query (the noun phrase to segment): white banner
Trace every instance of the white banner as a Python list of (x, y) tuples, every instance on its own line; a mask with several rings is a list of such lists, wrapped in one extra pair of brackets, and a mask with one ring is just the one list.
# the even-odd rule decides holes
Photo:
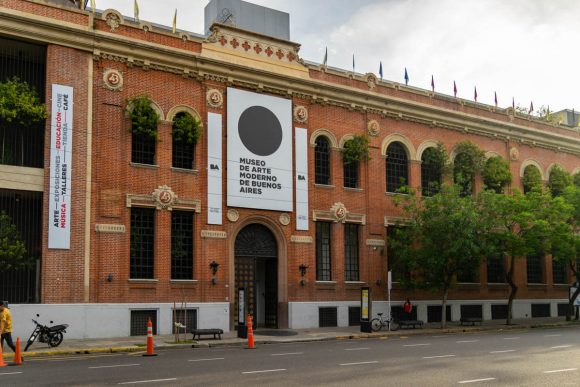
[(51, 130), (50, 157), (49, 203), (48, 216), (48, 248), (55, 249), (70, 249), (71, 197), (72, 142), (73, 128), (73, 87), (52, 84)]
[(222, 135), (222, 114), (208, 113), (208, 136), (207, 134), (208, 147), (208, 224), (211, 224), (222, 225)]
[(227, 145), (228, 151), (227, 202), (228, 206), (285, 211), (293, 211), (292, 143), (291, 100), (229, 88), (227, 88)]
[(308, 230), (309, 227), (308, 222), (308, 145), (307, 130), (302, 128), (295, 128), (295, 143), (296, 184), (296, 230)]

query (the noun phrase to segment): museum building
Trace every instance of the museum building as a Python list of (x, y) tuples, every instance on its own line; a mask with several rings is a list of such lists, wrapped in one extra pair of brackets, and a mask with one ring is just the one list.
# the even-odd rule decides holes
[[(443, 178), (422, 161), (441, 142), (453, 160), (455, 145), (468, 139), (491, 156), (499, 156), (508, 162), (513, 177), (509, 190), (522, 189), (525, 170), (536, 169), (546, 183), (555, 165), (573, 174), (580, 170), (580, 133), (569, 122), (549, 122), (520, 112), (457, 98), (395, 82), (303, 60), (299, 54), (300, 44), (291, 41), (287, 13), (235, 0), (211, 0), (205, 11), (205, 36), (124, 16), (114, 9), (92, 12), (77, 2), (64, 0), (0, 0), (0, 82), (15, 76), (33, 86), (49, 114), (45, 122), (16, 132), (10, 127), (0, 127), (0, 208), (11, 218), (35, 263), (31, 268), (0, 272), (0, 298), (8, 300), (24, 336), (29, 319), (39, 312), (44, 319), (70, 323), (69, 337), (100, 337), (144, 334), (146, 320), (152, 318), (156, 333), (171, 333), (177, 319), (189, 327), (233, 329), (248, 311), (255, 317), (257, 328), (304, 328), (360, 324), (360, 292), (363, 287), (371, 288), (374, 314), (387, 310), (387, 272), (396, 258), (389, 250), (389, 231), (402, 217), (393, 200), (401, 186), (410, 185), (420, 195), (430, 195), (428, 185)], [(517, 259), (516, 278), (519, 290), (514, 306), (514, 318), (563, 315), (572, 274), (548, 256)], [(505, 264), (483, 261), (478, 275), (460, 279), (449, 295), (448, 319), (456, 321), (463, 315), (478, 315), (485, 319), (505, 319), (508, 286), (504, 281)], [(403, 289), (395, 274), (391, 297), (397, 309), (407, 297), (414, 301), (414, 315), (427, 322), (441, 320), (440, 295)], [(144, 95), (159, 118), (154, 138), (132, 131), (131, 113)], [(370, 159), (344, 164), (341, 152), (347, 142), (360, 135), (368, 136)], [(185, 116), (192, 117), (198, 126), (200, 136), (190, 143), (175, 135), (176, 122)], [(475, 178), (475, 190), (483, 189), (482, 177)]]

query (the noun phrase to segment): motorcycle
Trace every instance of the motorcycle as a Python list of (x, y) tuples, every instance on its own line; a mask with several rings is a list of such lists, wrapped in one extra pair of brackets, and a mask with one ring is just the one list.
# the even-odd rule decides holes
[[(36, 320), (32, 319), (36, 326), (28, 340), (24, 351), (27, 351), (28, 349), (36, 340), (38, 338), (39, 342), (46, 343), (50, 347), (56, 347), (62, 343), (64, 337), (62, 333), (66, 333), (66, 328), (70, 325), (66, 324), (56, 325), (51, 327), (40, 324)], [(50, 321), (51, 325), (54, 321)], [(37, 313), (37, 319), (39, 316)]]

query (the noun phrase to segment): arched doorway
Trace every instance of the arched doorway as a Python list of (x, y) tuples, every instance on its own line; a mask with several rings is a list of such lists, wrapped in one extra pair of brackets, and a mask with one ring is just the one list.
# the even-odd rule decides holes
[[(251, 224), (246, 226), (238, 233), (235, 243), (235, 289), (244, 288), (246, 293), (246, 312), (251, 314), (254, 319), (254, 327), (261, 327), (278, 328), (278, 268), (277, 245), (275, 237), (267, 227), (261, 224)], [(238, 301), (236, 297), (234, 310), (238, 310)], [(236, 312), (234, 324), (238, 324)]]

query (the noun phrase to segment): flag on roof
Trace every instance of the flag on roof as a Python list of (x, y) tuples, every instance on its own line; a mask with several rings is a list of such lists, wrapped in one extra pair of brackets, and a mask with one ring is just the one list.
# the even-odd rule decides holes
[(353, 74), (355, 71), (355, 57), (353, 52), (352, 62)]
[(533, 102), (534, 101), (531, 101), (529, 110), (529, 114), (530, 114), (534, 111)]
[(432, 74), (431, 84), (432, 90), (434, 93), (435, 85), (434, 80), (434, 76)]
[(409, 76), (406, 68), (405, 66), (404, 76), (405, 84), (408, 85), (409, 80)]
[(381, 78), (382, 81), (383, 77), (383, 73), (382, 62), (381, 60), (379, 70), (379, 74)]
[(138, 23), (139, 21), (139, 9), (138, 5), (137, 0), (134, 0), (134, 18)]
[(175, 33), (176, 31), (176, 27), (177, 13), (177, 9), (175, 9), (173, 21), (172, 26), (172, 32)]
[(327, 63), (328, 51), (326, 46), (325, 50), (325, 54), (323, 60), (323, 66), (325, 66), (326, 68)]
[(499, 106), (498, 105), (498, 103), (497, 92), (494, 92), (494, 95), (495, 107)]
[(476, 87), (474, 87), (474, 101), (477, 102), (477, 98), (478, 96)]
[(515, 111), (515, 100), (513, 96), (512, 99), (512, 107)]
[(453, 83), (453, 88), (454, 96), (457, 97), (457, 88), (455, 80)]

